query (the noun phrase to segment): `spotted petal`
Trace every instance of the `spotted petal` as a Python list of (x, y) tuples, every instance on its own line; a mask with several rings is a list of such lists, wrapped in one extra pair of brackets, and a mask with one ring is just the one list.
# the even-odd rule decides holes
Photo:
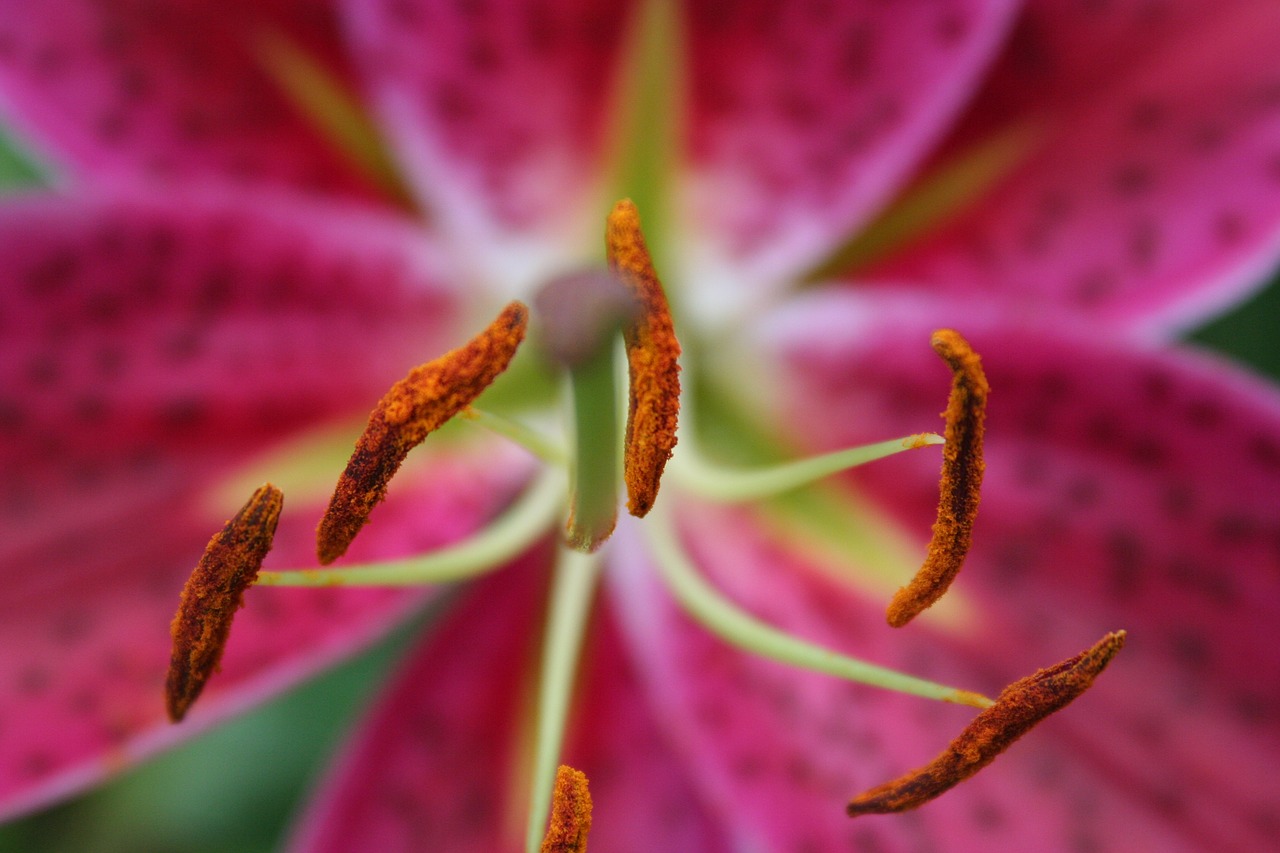
[[(1272, 499), (1280, 487), (1280, 403), (1275, 390), (1208, 357), (1155, 351), (1100, 341), (1088, 331), (1007, 326), (972, 315), (963, 330), (981, 353), (993, 388), (988, 425), (986, 479), (973, 552), (951, 595), (977, 617), (955, 642), (983, 662), (980, 674), (1003, 664), (1020, 673), (1055, 659), (1050, 647), (1072, 646), (1116, 627), (1130, 630), (1123, 678), (1103, 678), (1089, 696), (1094, 712), (1065, 714), (1055, 724), (1076, 755), (1066, 773), (1092, 781), (1111, 810), (1121, 803), (1145, 827), (1162, 821), (1179, 835), (1175, 843), (1119, 823), (1095, 828), (1093, 834), (1116, 849), (1264, 849), (1280, 808), (1273, 789), (1255, 784), (1280, 755), (1280, 731), (1274, 725), (1280, 701), (1280, 655), (1270, 637), (1280, 601), (1280, 538)], [(875, 325), (856, 320), (847, 300), (813, 300), (800, 324), (778, 322), (779, 340), (798, 381), (791, 385), (817, 443), (842, 443), (865, 435), (926, 428), (935, 422), (948, 375), (924, 345), (930, 325), (877, 312)], [(857, 479), (861, 487), (924, 537), (936, 497), (936, 460), (901, 458), (878, 464)]]
[[(6, 258), (0, 295), (6, 357), (0, 364), (1, 460), (6, 473), (0, 515), (0, 577), (4, 578), (0, 710), (7, 723), (0, 735), (0, 810), (10, 814), (77, 787), (172, 737), (156, 735), (169, 621), (183, 580), (210, 535), (246, 495), (211, 494), (215, 482), (268, 446), (338, 416), (359, 417), (405, 366), (451, 342), (454, 299), (422, 235), (379, 217), (238, 196), (234, 199), (195, 196), (162, 200), (133, 196), (71, 201), (49, 195), (13, 200), (0, 209), (0, 253)], [(263, 640), (228, 656), (224, 709), (267, 687), (270, 672), (300, 674), (302, 650), (312, 667), (404, 609), (403, 597), (308, 595), (286, 598), (267, 593), (246, 615), (244, 632)], [(456, 511), (464, 527), (441, 527), (438, 535), (455, 537), (493, 506), (463, 502)], [(293, 522), (288, 495), (281, 536)], [(305, 551), (281, 551), (308, 566)]]
[(553, 2), (457, 3), (429, 0), (376, 3), (348, 0), (343, 4), (354, 55), (366, 78), (370, 94), (413, 189), (437, 215), (442, 226), (472, 250), (472, 260), (507, 289), (526, 285), (598, 245), (604, 203), (598, 196), (609, 95), (632, 2), (602, 4), (584, 0), (557, 0)]
[[(527, 803), (521, 740), (530, 731), (529, 680), (539, 655), (538, 624), (544, 612), (546, 550), (477, 584), (412, 656), (310, 810), (291, 849), (321, 853), (373, 846), (387, 852), (420, 850), (425, 837), (438, 849), (485, 852), (521, 847)], [(605, 618), (589, 636), (585, 653), (582, 705), (572, 716), (569, 748), (564, 760), (588, 774), (594, 809), (590, 848), (612, 851), (693, 850), (715, 852), (730, 849), (685, 779), (685, 771), (654, 725), (620, 646), (612, 620)]]
[[(1135, 35), (1132, 9), (1096, 24), (1088, 14), (1033, 17), (988, 92), (974, 104), (966, 142), (1011, 123), (1023, 123), (1040, 141), (988, 195), (939, 231), (858, 277), (900, 290), (924, 284), (931, 291), (973, 300), (999, 298), (1029, 311), (1076, 310), (1103, 321), (1149, 330), (1187, 324), (1241, 298), (1264, 281), (1280, 248), (1280, 73), (1274, 59), (1280, 47), (1280, 7), (1269, 3), (1229, 3), (1164, 15)], [(1095, 37), (1113, 49), (1100, 58), (1089, 49), (1078, 62), (1076, 46)], [(1126, 34), (1133, 35), (1121, 49), (1113, 43)]]
[(283, 37), (343, 77), (333, 24), (323, 6), (282, 1), (217, 3), (189, 0), (158, 4), (134, 0), (98, 4), (87, 0), (46, 0), (36, 14), (25, 0), (0, 1), (0, 101), (36, 151), (49, 157), (77, 183), (148, 178), (180, 183), (196, 176), (282, 186), (372, 199), (372, 190), (318, 133), (265, 69), (262, 38)]
[(896, 7), (866, 2), (824, 3), (763, 0), (749, 3), (694, 2), (683, 5), (690, 46), (687, 143), (688, 175), (681, 186), (687, 219), (680, 225), (703, 240), (690, 260), (694, 279), (738, 293), (747, 285), (774, 284), (816, 262), (862, 223), (900, 186), (975, 87), (998, 47), (1015, 4), (1002, 0), (961, 0)]

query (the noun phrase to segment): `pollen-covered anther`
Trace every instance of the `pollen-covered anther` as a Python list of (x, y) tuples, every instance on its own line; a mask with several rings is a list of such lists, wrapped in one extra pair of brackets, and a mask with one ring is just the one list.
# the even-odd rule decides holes
[(983, 445), (987, 399), (990, 391), (979, 357), (964, 338), (953, 330), (943, 329), (932, 334), (931, 345), (954, 372), (947, 410), (943, 413), (946, 423), (938, 510), (925, 560), (908, 585), (898, 590), (887, 608), (887, 620), (892, 627), (902, 627), (942, 597), (958, 574), (971, 545), (973, 525), (977, 514), (984, 471)]
[(616, 204), (608, 216), (606, 232), (607, 255), (610, 266), (631, 291), (640, 308), (636, 317), (623, 326), (630, 376), (629, 409), (625, 435), (624, 476), (628, 493), (628, 510), (633, 516), (642, 517), (652, 508), (658, 492), (661, 475), (676, 443), (680, 388), (678, 359), (680, 352), (669, 307), (641, 231), (638, 211), (632, 201), (625, 199)]
[(542, 853), (585, 853), (592, 820), (592, 806), (587, 777), (580, 771), (562, 764), (557, 770), (550, 823), (540, 849)]
[(320, 563), (328, 564), (343, 554), (368, 519), (373, 508), (384, 499), (389, 483), (409, 452), (430, 434), (463, 410), (506, 369), (524, 337), (528, 320), (528, 308), (518, 301), (510, 303), (486, 329), (463, 346), (412, 370), (404, 379), (396, 383), (378, 403), (338, 483), (327, 510), (317, 529), (317, 552)]
[(267, 483), (255, 491), (246, 504), (209, 542), (202, 557), (183, 588), (178, 610), (171, 624), (172, 649), (165, 687), (165, 702), (169, 718), (174, 722), (181, 721), (202, 691), (207, 680), (218, 668), (229, 634), (234, 614), (243, 604), (244, 592), (255, 580), (262, 563), (272, 544), (283, 502), (283, 493), (277, 488)]
[(1055, 666), (1041, 670), (1010, 685), (997, 697), (994, 705), (979, 713), (945, 751), (927, 765), (868, 791), (853, 799), (846, 809), (850, 816), (901, 812), (919, 807), (975, 774), (1046, 717), (1066, 706), (1086, 691), (1125, 643), (1125, 631), (1109, 633), (1088, 650)]

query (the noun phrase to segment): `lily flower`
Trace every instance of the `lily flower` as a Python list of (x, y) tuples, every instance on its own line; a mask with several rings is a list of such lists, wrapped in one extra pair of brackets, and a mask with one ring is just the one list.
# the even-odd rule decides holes
[[(333, 2), (45, 2), (40, 12), (0, 1), (0, 99), (14, 128), (50, 158), (47, 190), (15, 194), (0, 204), (2, 512), (0, 544), (0, 810), (12, 816), (70, 794), (352, 653), (448, 588), (454, 600), (374, 707), (298, 829), (294, 849), (584, 849), (627, 850), (1266, 850), (1280, 824), (1280, 789), (1267, 781), (1280, 751), (1280, 659), (1270, 633), (1280, 605), (1280, 395), (1232, 365), (1173, 343), (1181, 330), (1250, 294), (1280, 258), (1280, 9), (1263, 2), (1099, 4), (958, 0), (912, 6), (866, 3)], [(559, 350), (587, 340), (580, 294), (555, 307), (558, 286), (621, 279), (633, 296), (583, 357)], [(965, 564), (935, 607), (884, 606), (925, 565), (929, 525)], [(658, 427), (617, 428), (612, 340), (621, 326), (631, 359), (632, 426), (656, 411)], [(611, 526), (622, 440), (655, 485)], [(332, 491), (358, 435), (343, 481), (374, 447), (396, 476), (365, 492)], [(685, 389), (650, 385), (643, 365), (675, 355), (653, 331), (674, 322)], [(1083, 691), (1118, 649), (1126, 628), (1128, 646), (1083, 698), (978, 773), (1012, 738)], [(986, 414), (981, 514), (952, 486), (982, 471), (982, 457), (963, 454)], [(314, 524), (330, 505), (364, 507), (321, 544), (316, 570)], [(933, 437), (949, 385), (942, 504)], [(940, 778), (964, 784), (910, 815), (860, 816), (918, 806)], [(672, 322), (639, 283), (656, 270), (675, 309)]]

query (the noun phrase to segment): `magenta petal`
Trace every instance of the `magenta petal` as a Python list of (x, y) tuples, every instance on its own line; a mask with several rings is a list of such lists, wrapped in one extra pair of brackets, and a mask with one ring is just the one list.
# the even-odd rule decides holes
[[(529, 680), (539, 654), (538, 636), (544, 611), (544, 550), (476, 585), (409, 660), (311, 808), (290, 849), (312, 853), (363, 849), (419, 851), (427, 838), (435, 850), (484, 852), (521, 849), (527, 804), (522, 795), (525, 768), (516, 736), (532, 724)], [(621, 649), (611, 620), (603, 619), (587, 640), (582, 689), (583, 705), (573, 716), (567, 762), (587, 773), (594, 807), (590, 849), (617, 851), (693, 850), (713, 852), (727, 849), (689, 789), (682, 768), (654, 726)]]
[[(640, 549), (627, 549), (617, 587), (625, 631), (645, 683), (666, 698), (659, 710), (714, 800), (732, 810), (738, 837), (753, 839), (760, 850), (880, 850), (898, 853), (934, 848), (974, 853), (996, 850), (1033, 850), (1048, 853), (1077, 853), (1081, 850), (1193, 853), (1207, 848), (1145, 798), (1146, 790), (1128, 790), (1104, 751), (1080, 755), (1078, 730), (1062, 723), (1071, 713), (1112, 741), (1130, 736), (1127, 729), (1112, 726), (1097, 687), (1058, 719), (1051, 720), (973, 779), (914, 814), (849, 820), (843, 807), (851, 796), (933, 758), (976, 712), (804, 673), (732, 650), (687, 620), (657, 582)], [(692, 553), (710, 578), (759, 617), (825, 645), (927, 677), (993, 693), (1025, 673), (997, 637), (939, 633), (919, 622), (903, 632), (884, 625), (883, 599), (835, 582), (770, 537), (767, 524), (747, 513), (713, 512), (686, 506), (682, 512)], [(1069, 656), (1096, 639), (1089, 625), (1040, 637), (1025, 652), (1043, 665)], [(1140, 666), (1119, 659), (1107, 683), (1121, 691)]]
[(867, 219), (902, 182), (973, 90), (999, 44), (1015, 4), (1006, 0), (954, 0), (925, 4), (825, 3), (760, 0), (748, 3), (693, 2), (684, 6), (691, 47), (688, 143), (687, 225), (707, 237), (706, 256), (694, 261), (700, 271), (720, 271), (725, 279), (773, 282), (814, 263)]
[[(161, 719), (157, 706), (176, 595), (204, 544), (234, 506), (209, 506), (207, 490), (233, 467), (302, 429), (336, 417), (358, 417), (405, 368), (450, 343), (455, 300), (423, 235), (392, 220), (352, 211), (297, 205), (239, 193), (232, 199), (195, 195), (162, 200), (135, 196), (73, 201), (48, 195), (8, 200), (0, 209), (0, 319), (7, 355), (0, 362), (0, 463), (6, 472), (0, 498), (0, 649), (1, 682), (0, 811), (10, 813), (64, 792), (174, 736), (144, 734)], [(404, 597), (304, 595), (273, 610), (289, 628), (271, 629), (255, 649), (263, 658), (222, 681), (255, 692), (265, 666), (297, 673), (289, 654), (331, 658), (341, 639), (366, 634), (404, 607)], [(254, 608), (267, 608), (277, 592), (260, 595), (236, 635), (253, 634)], [(304, 495), (287, 496), (283, 531), (288, 527)], [(316, 613), (330, 605), (349, 619), (320, 621)], [(309, 548), (290, 551), (303, 566), (312, 564)], [(471, 508), (470, 524), (489, 511)]]
[[(1133, 41), (1133, 61), (1101, 63), (1113, 73), (1101, 79), (1077, 66), (1069, 49), (1054, 38), (1072, 40), (1074, 28), (1064, 20), (1046, 44), (1048, 68), (1061, 59), (1063, 77), (1041, 90), (1033, 73), (1016, 71), (975, 104), (970, 134), (1001, 129), (995, 120), (1026, 121), (1045, 134), (1031, 154), (993, 192), (939, 231), (861, 276), (897, 289), (922, 287), (967, 299), (999, 299), (1044, 312), (1066, 308), (1109, 322), (1149, 329), (1185, 324), (1234, 302), (1264, 281), (1280, 251), (1280, 71), (1275, 60), (1280, 47), (1280, 6), (1268, 2), (1204, 7), (1202, 16), (1174, 16)], [(1024, 87), (1022, 112), (1008, 116), (1011, 85)], [(1087, 17), (1069, 17), (1090, 33)]]
[[(984, 630), (1018, 671), (1042, 665), (1047, 645), (1125, 627), (1131, 639), (1122, 660), (1134, 667), (1124, 679), (1103, 678), (1096, 689), (1096, 716), (1065, 716), (1063, 724), (1092, 770), (1123, 782), (1131, 796), (1204, 849), (1263, 850), (1280, 814), (1280, 788), (1260, 783), (1280, 756), (1280, 651), (1273, 628), (1280, 616), (1280, 531), (1274, 499), (1280, 492), (1280, 399), (1274, 389), (1203, 356), (1136, 349), (1061, 328), (1003, 327), (975, 319), (960, 327), (982, 355), (993, 388), (987, 438), (987, 477), (971, 557), (955, 588), (982, 607)], [(856, 328), (828, 302), (814, 309), (784, 347), (797, 380), (789, 388), (819, 444), (835, 443), (931, 427), (945, 395), (947, 375), (925, 346), (928, 325), (887, 323)], [(869, 468), (857, 480), (924, 536), (936, 502), (936, 460), (902, 457)]]
[[(6, 724), (0, 732), (0, 813), (12, 815), (69, 794), (274, 692), (358, 649), (423, 600), (423, 590), (253, 589), (236, 620), (220, 673), (212, 679), (186, 724), (170, 726), (163, 711), (163, 687), (170, 642), (168, 629), (183, 583), (224, 514), (173, 502), (117, 520), (108, 531), (70, 532), (61, 542), (17, 559), (3, 555), (4, 592), (0, 599), (0, 712)], [(437, 547), (473, 529), (512, 495), (511, 475), (493, 469), (493, 452), (439, 463), (414, 483), (402, 483), (353, 550), (356, 559), (395, 557)], [(268, 568), (314, 566), (314, 526), (322, 505), (290, 503), (288, 496)]]
[(9, 200), (0, 207), (0, 327), (7, 355), (0, 363), (0, 457), (5, 467), (3, 516), (21, 532), (4, 538), (10, 554), (25, 541), (65, 538), (68, 530), (89, 528), (134, 505), (180, 493), (206, 472), (306, 425), (339, 415), (358, 417), (408, 367), (435, 354), (451, 341), (455, 296), (441, 278), (448, 271), (423, 234), (395, 220), (345, 209), (302, 206), (239, 193), (232, 198), (193, 195), (166, 199), (126, 196), (79, 202), (46, 195)]
[(25, 0), (0, 1), (0, 94), (20, 130), (31, 136), (35, 148), (69, 168), (75, 178), (91, 181), (145, 177), (181, 181), (197, 176), (293, 187), (368, 198), (372, 192), (281, 91), (256, 56), (255, 40), (265, 32), (282, 34), (323, 61), (336, 62), (336, 33), (327, 11), (284, 0), (221, 3), (187, 0), (157, 4), (135, 0), (99, 4), (85, 0), (42, 0), (38, 15)]
[[(632, 1), (605, 4), (584, 0), (472, 4), (425, 0), (378, 3), (350, 0), (344, 4), (356, 58), (367, 79), (369, 90), (412, 187), (425, 199), (443, 226), (476, 250), (476, 262), (493, 262), (493, 254), (523, 239), (522, 248), (540, 255), (530, 263), (563, 263), (564, 256), (544, 257), (565, 243), (579, 254), (597, 245), (604, 208), (597, 198), (606, 127), (607, 102)], [(516, 260), (502, 274), (530, 275)]]

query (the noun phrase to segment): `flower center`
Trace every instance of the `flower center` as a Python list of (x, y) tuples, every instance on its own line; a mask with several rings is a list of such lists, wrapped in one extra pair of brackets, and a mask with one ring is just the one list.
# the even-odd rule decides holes
[[(174, 646), (167, 701), (175, 720), (182, 718), (216, 668), (239, 599), (250, 586), (369, 586), (435, 584), (463, 579), (497, 568), (527, 549), (560, 519), (566, 527), (554, 571), (537, 700), (528, 850), (537, 850), (544, 833), (579, 654), (606, 550), (601, 550), (617, 524), (619, 468), (628, 493), (628, 510), (648, 544), (650, 560), (674, 600), (708, 630), (736, 647), (804, 669), (923, 697), (984, 709), (936, 762), (853, 800), (850, 815), (915, 808), (976, 772), (1030, 727), (1083, 693), (1123, 644), (1123, 633), (1111, 634), (1082, 654), (1012, 685), (996, 699), (877, 666), (800, 640), (742, 610), (707, 581), (683, 547), (672, 506), (690, 492), (705, 500), (732, 502), (765, 499), (893, 453), (944, 445), (938, 517), (922, 568), (890, 601), (886, 620), (897, 629), (937, 601), (954, 582), (969, 549), (983, 472), (982, 444), (988, 387), (979, 358), (960, 335), (947, 329), (934, 333), (932, 345), (953, 372), (944, 437), (922, 433), (756, 469), (722, 469), (702, 459), (689, 447), (676, 493), (659, 499), (659, 483), (675, 449), (681, 394), (675, 326), (631, 201), (622, 201), (609, 214), (606, 231), (608, 269), (561, 276), (538, 290), (533, 311), (514, 301), (468, 343), (411, 371), (379, 401), (343, 472), (317, 532), (317, 559), (326, 565), (340, 558), (388, 494), (388, 485), (410, 452), (448, 421), (458, 416), (524, 446), (542, 461), (544, 470), (507, 511), (465, 541), (429, 554), (376, 564), (317, 570), (260, 571), (280, 512), (280, 491), (265, 485), (215, 539), (189, 581), (173, 624)], [(508, 367), (523, 341), (533, 313), (533, 339), (564, 376), (570, 427), (564, 446), (521, 423), (475, 406), (482, 392)], [(618, 430), (620, 349), (627, 355), (627, 414), (625, 430)]]

